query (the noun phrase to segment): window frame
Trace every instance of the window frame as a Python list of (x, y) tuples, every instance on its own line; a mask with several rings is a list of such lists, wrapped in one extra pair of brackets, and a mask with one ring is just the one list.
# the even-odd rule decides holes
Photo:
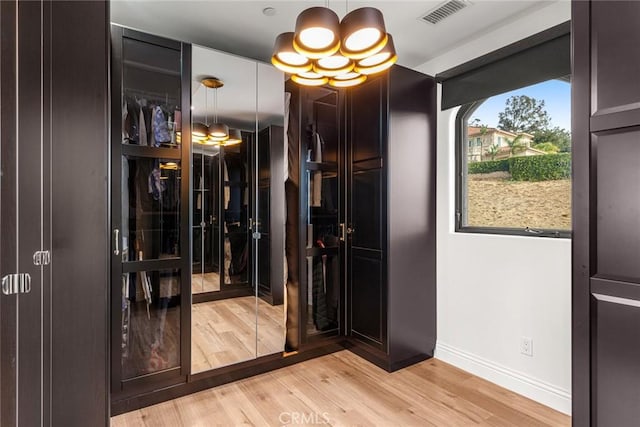
[(468, 174), (468, 150), (464, 142), (468, 140), (467, 128), (468, 126), (468, 120), (478, 107), (484, 103), (488, 98), (462, 105), (459, 109), (455, 121), (455, 210), (454, 214), (455, 228), (455, 233), (487, 234), (555, 238), (571, 238), (572, 234), (572, 229), (568, 230), (536, 228), (518, 228), (502, 227), (474, 226), (464, 225), (466, 221), (468, 199), (467, 194), (468, 186), (466, 185)]

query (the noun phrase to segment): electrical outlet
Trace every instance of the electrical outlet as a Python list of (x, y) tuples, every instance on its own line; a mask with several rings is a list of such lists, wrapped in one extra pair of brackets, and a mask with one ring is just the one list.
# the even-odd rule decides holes
[(523, 337), (525, 336), (521, 337), (520, 350), (521, 353), (528, 356), (533, 356), (533, 339), (529, 337)]

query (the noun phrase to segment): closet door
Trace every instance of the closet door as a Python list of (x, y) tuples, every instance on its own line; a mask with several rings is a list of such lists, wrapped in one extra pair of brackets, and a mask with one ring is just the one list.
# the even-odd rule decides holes
[(640, 327), (640, 265), (637, 260), (640, 249), (640, 232), (638, 225), (640, 209), (640, 86), (637, 81), (640, 70), (640, 3), (631, 1), (611, 2), (573, 2), (573, 50), (574, 54), (573, 97), (573, 206), (574, 223), (573, 256), (573, 425), (636, 426), (640, 417)]
[(300, 126), (301, 173), (300, 210), (303, 227), (302, 231), (301, 258), (302, 288), (300, 294), (301, 318), (303, 342), (311, 342), (339, 334), (342, 326), (341, 317), (342, 308), (341, 301), (343, 270), (343, 244), (340, 239), (343, 220), (343, 171), (343, 124), (344, 98), (341, 92), (335, 89), (326, 87), (313, 87), (300, 90), (301, 113)]
[(2, 354), (0, 361), (0, 426), (34, 426), (44, 424), (49, 418), (49, 404), (43, 395), (45, 374), (44, 370), (48, 367), (49, 354), (45, 352), (45, 336), (43, 332), (43, 314), (50, 296), (45, 290), (50, 288), (49, 269), (42, 266), (49, 262), (49, 253), (44, 257), (41, 249), (50, 244), (45, 224), (45, 200), (49, 199), (48, 188), (43, 185), (48, 170), (49, 146), (45, 141), (44, 126), (45, 116), (43, 68), (43, 27), (32, 22), (42, 23), (43, 5), (39, 2), (4, 2), (0, 3), (2, 61), (0, 149), (0, 275), (2, 282), (0, 298), (0, 346)]
[(112, 30), (112, 118), (112, 270), (112, 395), (117, 398), (184, 381), (189, 371), (189, 289), (191, 282), (191, 247), (189, 238), (190, 148), (190, 69), (190, 47), (179, 42), (157, 38), (113, 25)]
[(108, 124), (107, 101), (108, 85), (108, 6), (107, 2), (1, 1), (0, 6), (0, 237), (0, 275), (2, 283), (0, 297), (0, 426), (96, 426), (108, 424), (107, 346), (108, 207)]
[(349, 286), (348, 293), (348, 301), (350, 317), (349, 330), (350, 335), (380, 350), (386, 350), (386, 250), (385, 246), (386, 238), (385, 218), (386, 212), (386, 182), (384, 164), (385, 153), (383, 144), (387, 120), (383, 94), (386, 90), (385, 78), (376, 78), (350, 90), (348, 116), (349, 129), (347, 198), (348, 202), (347, 234), (348, 252), (347, 274)]

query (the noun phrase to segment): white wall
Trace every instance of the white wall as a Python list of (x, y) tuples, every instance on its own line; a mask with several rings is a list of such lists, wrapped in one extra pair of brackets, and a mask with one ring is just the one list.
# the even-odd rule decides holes
[[(454, 232), (454, 123), (458, 108), (438, 112), (437, 198), (437, 282), (438, 338), (436, 357), (563, 412), (570, 413), (571, 365), (571, 243), (569, 239), (559, 239), (458, 233)], [(559, 2), (535, 11), (529, 15), (454, 49), (415, 68), (432, 75), (570, 19), (570, 6), (568, 2)], [(522, 336), (533, 338), (533, 358), (520, 354), (520, 340)]]

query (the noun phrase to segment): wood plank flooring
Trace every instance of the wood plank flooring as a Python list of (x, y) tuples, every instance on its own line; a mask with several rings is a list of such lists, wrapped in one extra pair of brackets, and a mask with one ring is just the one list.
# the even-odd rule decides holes
[(270, 426), (293, 425), (376, 426), (570, 426), (570, 417), (506, 390), (436, 359), (432, 359), (390, 374), (346, 350), (308, 361), (282, 369), (118, 416), (112, 419), (112, 427), (234, 426), (239, 425)]
[(196, 294), (200, 293), (220, 291), (220, 275), (216, 272), (209, 272), (211, 273), (197, 274), (192, 274), (192, 294)]
[(251, 359), (256, 357), (284, 351), (284, 306), (272, 306), (258, 297), (256, 307), (256, 299), (253, 295), (195, 304), (192, 307), (192, 374)]

